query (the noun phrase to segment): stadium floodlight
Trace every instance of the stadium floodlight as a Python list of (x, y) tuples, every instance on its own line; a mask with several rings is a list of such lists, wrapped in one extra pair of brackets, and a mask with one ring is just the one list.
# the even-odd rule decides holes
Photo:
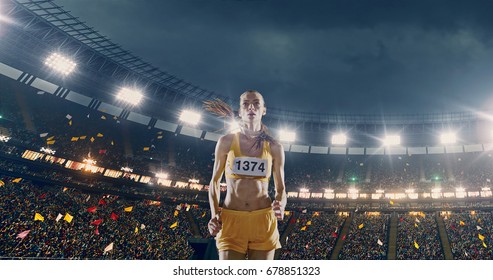
[(121, 171), (128, 172), (133, 172), (133, 169), (129, 167), (121, 167)]
[(484, 191), (489, 191), (492, 189), (488, 187), (482, 187), (481, 190)]
[(7, 142), (12, 138), (4, 135), (0, 135), (0, 142)]
[(159, 172), (161, 173), (157, 173), (156, 172), (155, 177), (161, 179), (166, 179), (168, 178), (168, 174), (163, 172)]
[(456, 192), (465, 192), (465, 189), (462, 187), (458, 187), (457, 189), (456, 187)]
[(45, 153), (48, 154), (54, 155), (56, 152), (56, 151), (49, 148), (42, 147), (40, 150), (40, 151)]
[(77, 64), (73, 61), (64, 56), (61, 55), (57, 53), (52, 53), (45, 61), (45, 65), (46, 65), (63, 74), (63, 75), (67, 75), (71, 73), (75, 68)]
[(441, 144), (452, 144), (456, 143), (456, 134), (452, 132), (448, 132), (446, 133), (442, 133), (440, 137)]
[(294, 142), (296, 138), (296, 133), (291, 131), (284, 130), (280, 130), (279, 134), (279, 138), (281, 142)]
[(88, 158), (87, 159), (83, 159), (83, 163), (84, 162), (88, 165), (94, 165), (98, 162), (92, 159)]
[(195, 184), (199, 184), (200, 181), (198, 179), (194, 179), (192, 178), (187, 181), (190, 183)]
[(336, 134), (332, 136), (331, 143), (334, 145), (346, 145), (347, 141), (347, 137), (346, 134), (340, 133), (341, 134)]
[(379, 189), (375, 191), (377, 192), (375, 193), (379, 194), (383, 194), (385, 191), (381, 189)]
[(400, 145), (401, 143), (401, 137), (398, 135), (387, 135), (383, 141), (383, 144), (386, 146), (393, 146)]
[(440, 193), (441, 192), (441, 188), (434, 188), (430, 191), (432, 191), (432, 193)]
[(334, 190), (332, 189), (325, 189), (325, 192), (328, 193), (334, 193)]
[(413, 193), (416, 191), (413, 189), (408, 189), (404, 191), (406, 192), (405, 193), (411, 194), (409, 193)]
[(304, 193), (308, 193), (309, 191), (309, 189), (305, 188), (300, 188), (300, 192)]
[(360, 193), (358, 192), (360, 191), (355, 188), (349, 188), (348, 190), (348, 194), (355, 194)]
[(123, 87), (118, 93), (116, 97), (118, 99), (131, 104), (135, 106), (136, 105), (138, 105), (141, 101), (143, 97), (143, 95), (140, 91)]
[(183, 110), (180, 115), (179, 120), (180, 118), (180, 121), (193, 125), (197, 125), (200, 122), (201, 118), (201, 114), (198, 113), (190, 110)]
[(230, 133), (235, 133), (241, 131), (240, 126), (238, 122), (233, 120), (234, 121), (231, 121), (229, 125), (230, 131)]

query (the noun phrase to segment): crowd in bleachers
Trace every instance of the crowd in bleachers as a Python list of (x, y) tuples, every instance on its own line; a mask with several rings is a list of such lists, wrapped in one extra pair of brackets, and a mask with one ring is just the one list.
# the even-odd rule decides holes
[(493, 259), (493, 212), (467, 212), (446, 214), (442, 216), (444, 222), (453, 256), (454, 260), (462, 260)]
[(390, 218), (390, 214), (369, 215), (365, 213), (357, 213), (353, 218), (349, 231), (345, 239), (344, 245), (339, 254), (339, 259), (346, 260), (376, 260), (387, 259), (388, 245), (388, 234)]
[(281, 250), (278, 259), (287, 260), (306, 259), (311, 260), (319, 260), (330, 259), (338, 236), (344, 222), (344, 217), (335, 214), (315, 211), (302, 213), (292, 222), (292, 228), (286, 238), (285, 245)]
[[(3, 178), (4, 186), (0, 187), (0, 208), (2, 240), (0, 244), (0, 257), (5, 258), (94, 259), (189, 259), (194, 250), (188, 245), (188, 239), (191, 235), (190, 226), (182, 211), (175, 215), (176, 205), (149, 205), (143, 200), (130, 200), (120, 196), (89, 194), (63, 187), (41, 187), (24, 180), (14, 183), (11, 178)], [(28, 234), (23, 238), (19, 238), (19, 234), (28, 230)], [(113, 244), (113, 250), (108, 250), (109, 244)], [(91, 207), (95, 207), (95, 211), (90, 211)], [(67, 214), (73, 217), (71, 220)]]
[(439, 260), (444, 259), (444, 255), (441, 240), (439, 235), (438, 226), (434, 214), (426, 214), (422, 212), (418, 214), (402, 214), (398, 215), (397, 236), (397, 245), (396, 259), (403, 260), (417, 260), (421, 259), (432, 260)]

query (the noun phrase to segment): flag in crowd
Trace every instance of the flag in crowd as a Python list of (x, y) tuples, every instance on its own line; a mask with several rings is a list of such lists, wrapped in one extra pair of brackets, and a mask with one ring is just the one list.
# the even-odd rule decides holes
[(90, 225), (94, 225), (99, 226), (103, 221), (103, 219), (98, 219), (90, 223)]
[(73, 219), (73, 216), (68, 213), (67, 212), (64, 218), (64, 220), (68, 222), (69, 223), (71, 223)]
[(113, 250), (114, 243), (112, 242), (107, 246), (105, 248), (103, 254), (105, 254), (110, 251)]
[(17, 238), (24, 239), (30, 231), (31, 230), (26, 230), (24, 231), (23, 231), (17, 235)]
[(14, 183), (17, 183), (21, 182), (22, 178), (17, 178), (11, 181)]
[(35, 213), (34, 220), (35, 221), (39, 220), (40, 221), (44, 221), (44, 217), (40, 214), (39, 213)]
[(115, 222), (118, 218), (118, 217), (113, 211), (110, 216), (110, 218), (114, 220)]

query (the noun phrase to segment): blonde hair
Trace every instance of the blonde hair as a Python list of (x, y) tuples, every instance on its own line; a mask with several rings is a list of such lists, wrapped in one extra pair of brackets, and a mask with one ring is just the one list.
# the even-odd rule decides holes
[(258, 94), (261, 98), (264, 104), (265, 107), (265, 100), (263, 96), (259, 91), (255, 90), (248, 90), (246, 91), (240, 95), (240, 103), (242, 98), (243, 99), (246, 94), (250, 93), (254, 93)]

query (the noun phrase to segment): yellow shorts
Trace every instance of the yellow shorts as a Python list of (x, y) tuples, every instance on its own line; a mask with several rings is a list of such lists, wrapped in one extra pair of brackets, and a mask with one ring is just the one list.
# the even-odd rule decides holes
[(281, 248), (276, 217), (271, 207), (253, 211), (238, 211), (226, 209), (222, 209), (221, 213), (222, 227), (216, 237), (216, 246), (219, 251), (232, 250), (242, 253), (247, 253), (248, 249), (257, 250), (264, 250), (268, 251)]

